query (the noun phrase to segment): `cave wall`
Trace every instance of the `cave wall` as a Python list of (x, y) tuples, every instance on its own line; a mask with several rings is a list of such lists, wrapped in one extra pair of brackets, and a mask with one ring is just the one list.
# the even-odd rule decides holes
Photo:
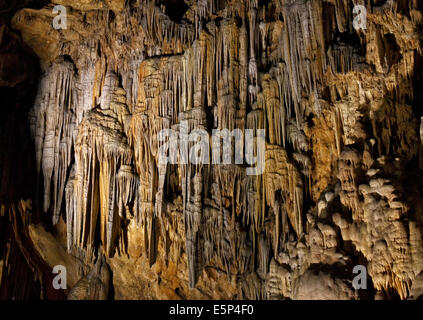
[[(7, 126), (27, 122), (29, 141), (2, 140), (7, 145), (1, 149), (17, 167), (35, 171), (25, 176), (34, 195), (21, 194), (12, 201), (20, 205), (23, 222), (31, 251), (51, 268), (62, 262), (70, 272), (68, 298), (165, 299), (312, 299), (408, 298), (420, 296), (423, 262), (421, 195), (422, 175), (421, 105), (422, 99), (422, 4), (418, 1), (279, 0), (125, 1), (101, 0), (78, 1), (54, 0), (42, 6), (20, 9), (9, 23), (18, 40), (36, 55), (41, 69), (37, 93), (27, 111), (1, 126), (2, 136), (23, 137)], [(265, 162), (263, 173), (251, 174), (252, 162), (235, 163), (234, 154), (227, 164), (185, 162), (171, 146), (167, 155), (176, 161), (167, 165), (160, 161), (160, 131), (173, 130), (170, 139), (182, 139), (188, 130), (212, 132), (216, 129), (265, 131), (264, 149), (253, 154)], [(11, 72), (8, 53), (2, 49), (0, 80), (18, 91), (30, 67), (14, 62), (23, 72)], [(353, 267), (364, 264), (368, 273), (368, 291), (353, 290)], [(53, 29), (54, 5), (67, 7), (67, 29)], [(367, 12), (366, 30), (354, 28), (354, 5), (365, 5)], [(10, 165), (2, 161), (2, 190), (8, 187)], [(250, 139), (257, 148), (262, 141), (258, 135)], [(33, 218), (24, 208), (37, 211)], [(22, 146), (17, 155), (12, 144)]]
[(52, 269), (41, 257), (31, 241), (28, 230), (30, 223), (36, 223), (41, 220), (37, 209), (33, 207), (33, 202), (37, 197), (36, 185), (38, 175), (35, 168), (35, 149), (29, 126), (28, 117), (29, 112), (33, 105), (37, 91), (40, 71), (39, 60), (28, 45), (23, 42), (20, 33), (12, 28), (11, 19), (16, 12), (25, 7), (42, 8), (42, 1), (10, 1), (0, 3), (0, 93), (1, 97), (0, 120), (0, 270), (0, 299), (18, 300), (27, 299), (62, 299), (66, 297), (65, 293), (61, 290), (54, 290), (52, 286)]

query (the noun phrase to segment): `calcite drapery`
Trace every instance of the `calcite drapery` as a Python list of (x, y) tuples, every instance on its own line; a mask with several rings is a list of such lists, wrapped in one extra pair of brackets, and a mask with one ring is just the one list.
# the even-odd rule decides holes
[[(188, 7), (180, 20), (168, 18), (169, 3), (158, 6), (155, 1), (136, 1), (119, 6), (93, 1), (88, 9), (75, 0), (68, 30), (50, 30), (48, 48), (44, 52), (36, 42), (49, 20), (51, 8), (21, 11), (12, 21), (41, 59), (44, 72), (31, 116), (40, 182), (44, 192), (44, 211), (51, 214), (54, 226), (66, 219), (68, 251), (89, 261), (103, 251), (110, 265), (142, 264), (144, 257), (158, 287), (168, 287), (179, 295), (211, 296), (209, 284), (230, 288), (225, 298), (306, 298), (312, 296), (319, 284), (313, 272), (317, 266), (324, 265), (321, 281), (332, 284), (339, 299), (356, 297), (351, 287), (352, 265), (359, 263), (356, 250), (363, 255), (375, 289), (381, 293), (407, 298), (412, 283), (421, 271), (421, 212), (408, 204), (420, 201), (417, 182), (402, 191), (400, 187), (407, 175), (396, 173), (413, 164), (421, 148), (418, 136), (420, 118), (416, 117), (417, 75), (422, 53), (418, 29), (422, 22), (421, 4), (416, 1), (376, 7), (368, 4), (368, 25), (365, 31), (353, 28), (353, 2), (345, 0), (323, 1), (274, 0), (270, 1), (207, 1), (186, 1)], [(204, 130), (211, 134), (213, 129), (266, 130), (264, 175), (248, 176), (249, 163), (211, 164), (185, 163), (172, 144), (192, 130)], [(159, 133), (164, 129), (174, 132), (167, 155), (177, 162), (164, 164), (159, 162)], [(323, 292), (320, 297), (333, 297), (332, 293)], [(252, 145), (257, 146), (258, 137), (254, 135)], [(127, 254), (131, 262), (119, 260)], [(198, 141), (189, 141), (187, 147), (191, 147)]]

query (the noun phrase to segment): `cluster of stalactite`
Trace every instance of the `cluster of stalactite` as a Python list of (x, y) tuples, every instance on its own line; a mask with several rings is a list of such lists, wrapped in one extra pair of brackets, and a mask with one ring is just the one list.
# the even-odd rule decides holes
[[(406, 126), (413, 118), (411, 106), (413, 55), (405, 52), (398, 64), (408, 77), (388, 75), (348, 82), (348, 77), (364, 69), (365, 50), (360, 49), (366, 41), (365, 33), (352, 29), (352, 2), (347, 0), (325, 1), (274, 0), (265, 3), (255, 0), (229, 2), (208, 0), (191, 3), (182, 22), (172, 21), (152, 0), (130, 5), (117, 15), (107, 10), (76, 14), (77, 18), (84, 16), (79, 42), (66, 37), (66, 32), (78, 30), (75, 25), (63, 31), (57, 58), (46, 68), (30, 118), (36, 151), (36, 161), (44, 196), (43, 211), (51, 214), (53, 226), (62, 218), (66, 222), (68, 251), (89, 260), (101, 250), (108, 257), (127, 253), (127, 225), (134, 220), (143, 238), (142, 246), (151, 266), (159, 259), (178, 263), (183, 250), (186, 254), (190, 287), (194, 288), (205, 266), (212, 265), (238, 280), (240, 296), (246, 298), (307, 297), (306, 280), (314, 281), (310, 266), (320, 264), (348, 267), (352, 258), (339, 248), (342, 240), (351, 241), (369, 262), (369, 273), (377, 290), (396, 290), (402, 299), (407, 297), (411, 282), (423, 268), (419, 256), (422, 246), (419, 226), (403, 219), (410, 212), (405, 202), (396, 198), (396, 189), (379, 169), (386, 157), (405, 157), (408, 161), (418, 153), (419, 141), (414, 138), (418, 125)], [(180, 154), (167, 154), (177, 159), (176, 163), (163, 164), (159, 158), (159, 133), (164, 129), (173, 130), (179, 139), (187, 132), (202, 128), (210, 133), (215, 129), (265, 130), (264, 174), (247, 175), (250, 164), (231, 164), (183, 163)], [(320, 195), (313, 194), (313, 159), (317, 158), (310, 134), (310, 119), (324, 117), (325, 109), (333, 113), (332, 127), (336, 152), (333, 159), (339, 169), (333, 185)], [(355, 294), (343, 281), (332, 280), (339, 297), (351, 298)], [(372, 132), (364, 133), (361, 105), (369, 105)], [(386, 94), (383, 98), (370, 97), (370, 87), (376, 83)], [(380, 40), (378, 50), (382, 63), (389, 50)], [(15, 18), (16, 25), (29, 20), (32, 13)], [(410, 2), (409, 11), (419, 9), (419, 3)], [(378, 9), (395, 13), (397, 8)], [(350, 214), (352, 223), (340, 214)], [(196, 141), (189, 141), (187, 148), (192, 147)], [(83, 39), (84, 32), (94, 36)], [(259, 137), (253, 137), (256, 148)]]
[(12, 0), (9, 4), (0, 4), (0, 94), (2, 98), (2, 108), (0, 112), (0, 277), (0, 299), (9, 299), (14, 300), (64, 297), (62, 290), (53, 294), (51, 285), (46, 284), (51, 280), (51, 271), (37, 254), (29, 238), (28, 227), (36, 214), (33, 209), (33, 200), (36, 175), (33, 160), (33, 143), (28, 126), (28, 111), (32, 106), (33, 100), (37, 87), (37, 66), (36, 59), (26, 50), (25, 46), (17, 33), (11, 29), (8, 23), (11, 17), (24, 3)]

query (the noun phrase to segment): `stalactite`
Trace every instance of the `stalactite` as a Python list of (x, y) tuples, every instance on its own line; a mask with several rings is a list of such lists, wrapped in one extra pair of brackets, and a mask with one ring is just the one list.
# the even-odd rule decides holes
[[(74, 85), (75, 77), (73, 64), (61, 58), (56, 61), (54, 65), (43, 78), (40, 83), (39, 90), (34, 107), (32, 111), (32, 117), (36, 118), (33, 123), (37, 126), (32, 129), (35, 137), (37, 168), (40, 175), (42, 172), (44, 183), (44, 204), (43, 208), (46, 213), (52, 203), (53, 223), (56, 224), (59, 219), (63, 195), (67, 177), (67, 172), (72, 160), (73, 133), (75, 128), (75, 96)], [(54, 82), (54, 86), (49, 85)]]
[(284, 200), (285, 208), (292, 226), (296, 232), (297, 236), (300, 236), (303, 231), (303, 180), (298, 170), (293, 164), (289, 162), (286, 151), (278, 146), (268, 145), (266, 148), (266, 165), (264, 177), (265, 198), (266, 202), (269, 206), (276, 202), (275, 196), (278, 191), (281, 191)]
[[(379, 176), (381, 168), (374, 168), (380, 159), (400, 157), (413, 159), (420, 147), (416, 140), (418, 125), (409, 101), (413, 99), (413, 75), (418, 47), (404, 51), (404, 44), (413, 42), (413, 37), (397, 39), (402, 56), (391, 74), (385, 62), (388, 50), (378, 43), (374, 49), (368, 45), (375, 33), (371, 25), (367, 35), (352, 29), (352, 14), (346, 1), (247, 0), (229, 1), (185, 1), (187, 8), (179, 17), (168, 17), (170, 4), (153, 1), (125, 2), (121, 11), (104, 7), (81, 13), (76, 7), (72, 11), (72, 26), (57, 36), (57, 52), (62, 57), (46, 65), (30, 120), (33, 133), (40, 187), (43, 180), (44, 211), (52, 216), (54, 226), (59, 222), (64, 206), (68, 251), (90, 265), (97, 259), (119, 264), (124, 254), (163, 281), (169, 276), (189, 281), (168, 281), (183, 291), (198, 286), (199, 290), (187, 291), (200, 294), (209, 281), (233, 285), (231, 297), (254, 299), (303, 297), (306, 280), (315, 281), (310, 266), (324, 265), (331, 269), (337, 261), (343, 267), (352, 253), (341, 252), (339, 233), (345, 234), (366, 258), (387, 251), (399, 260), (394, 263), (369, 259), (369, 271), (377, 291), (394, 289), (405, 299), (412, 279), (422, 270), (404, 266), (412, 262), (420, 267), (419, 250), (421, 236), (416, 224), (403, 221), (409, 209), (398, 196), (396, 185)], [(245, 156), (247, 139), (257, 162), (259, 142), (265, 144), (264, 174), (248, 175), (254, 166), (245, 159), (238, 163), (223, 150), (206, 150), (232, 163), (193, 163), (182, 153), (198, 145), (193, 133), (206, 132), (211, 143), (213, 129), (243, 134), (243, 142), (231, 140), (230, 147), (242, 145)], [(367, 247), (355, 233), (365, 220), (375, 230), (365, 230), (370, 242)], [(390, 20), (379, 21), (375, 10), (372, 24), (385, 23), (384, 29), (399, 35)], [(168, 143), (168, 163), (160, 162), (162, 142)], [(30, 23), (31, 19), (17, 16), (15, 24)], [(324, 275), (337, 291), (344, 286)], [(265, 141), (258, 140), (258, 130), (265, 130)], [(351, 218), (352, 223), (343, 220), (334, 211)], [(165, 141), (159, 141), (163, 132), (169, 133)], [(388, 231), (380, 229), (378, 216)], [(80, 283), (83, 288), (91, 282), (86, 279)], [(374, 74), (372, 65), (384, 75)], [(407, 20), (417, 19), (415, 11)], [(345, 297), (354, 294), (345, 288)], [(396, 167), (388, 173), (396, 175)]]
[[(124, 96), (124, 92), (118, 89), (116, 78), (111, 72), (106, 78), (106, 82), (102, 94), (100, 107), (88, 112), (81, 123), (75, 145), (76, 156), (75, 173), (75, 178), (69, 182), (67, 196), (69, 202), (67, 206), (67, 217), (73, 224), (73, 230), (67, 232), (72, 234), (72, 247), (79, 248), (87, 248), (87, 258), (93, 254), (94, 237), (98, 231), (107, 254), (112, 256), (116, 240), (119, 235), (119, 216), (123, 219), (123, 206), (128, 206), (133, 198), (138, 183), (136, 178), (128, 168), (132, 157), (132, 152), (129, 148), (124, 133), (124, 125), (127, 113)], [(97, 219), (100, 219), (100, 230), (96, 230), (97, 226)]]

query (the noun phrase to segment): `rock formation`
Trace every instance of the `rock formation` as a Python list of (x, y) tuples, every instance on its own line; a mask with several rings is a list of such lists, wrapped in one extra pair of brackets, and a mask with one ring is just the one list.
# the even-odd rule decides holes
[[(17, 4), (0, 18), (0, 89), (12, 97), (0, 125), (0, 206), (0, 274), (4, 275), (22, 258), (28, 270), (14, 272), (35, 279), (27, 287), (18, 286), (17, 298), (40, 294), (41, 298), (98, 299), (114, 298), (121, 299), (367, 299), (418, 298), (422, 295), (423, 249), (423, 196), (422, 83), (423, 4), (418, 0), (377, 1), (327, 0), (132, 0), (53, 0), (40, 4)], [(59, 294), (50, 288), (51, 269), (60, 262), (70, 271), (69, 287)], [(367, 267), (367, 290), (354, 288), (355, 266)], [(53, 28), (55, 5), (66, 7), (66, 28)], [(356, 28), (355, 6), (359, 5), (366, 9), (365, 28)], [(10, 280), (1, 282), (0, 297), (11, 298)], [(20, 170), (26, 170), (27, 188), (23, 190)], [(32, 97), (25, 89), (38, 87)]]

